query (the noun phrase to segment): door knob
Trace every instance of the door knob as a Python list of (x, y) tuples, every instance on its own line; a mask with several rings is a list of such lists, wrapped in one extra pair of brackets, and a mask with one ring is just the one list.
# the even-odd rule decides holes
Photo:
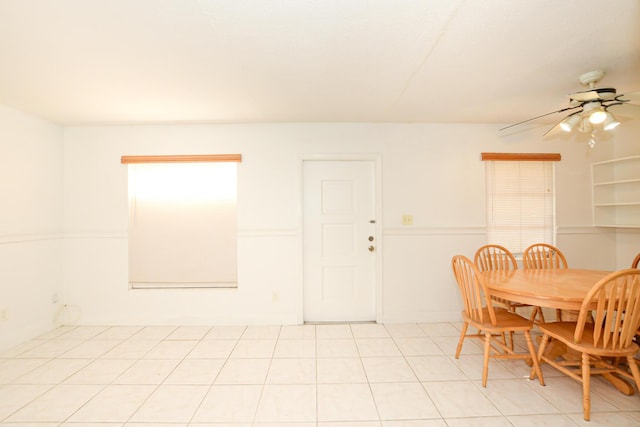
[(368, 247), (368, 249), (371, 253), (372, 252), (375, 250), (374, 245), (373, 247), (372, 245)]

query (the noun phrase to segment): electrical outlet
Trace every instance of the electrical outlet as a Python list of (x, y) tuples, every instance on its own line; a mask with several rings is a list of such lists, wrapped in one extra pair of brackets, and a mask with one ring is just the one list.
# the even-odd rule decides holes
[(278, 302), (280, 298), (279, 292), (275, 291), (272, 294), (272, 301), (274, 302)]
[(0, 309), (0, 322), (3, 321), (8, 321), (9, 319), (9, 313), (8, 309), (4, 308), (5, 309)]
[(57, 293), (53, 293), (55, 294), (52, 294), (52, 302), (53, 304), (57, 304), (59, 299)]
[(404, 214), (402, 217), (402, 225), (413, 225), (413, 215), (409, 214)]

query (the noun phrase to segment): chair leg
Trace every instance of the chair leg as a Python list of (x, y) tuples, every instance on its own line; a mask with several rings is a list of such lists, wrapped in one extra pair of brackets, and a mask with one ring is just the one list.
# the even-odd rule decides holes
[[(543, 359), (543, 355), (547, 345), (550, 340), (550, 336), (545, 334), (544, 334), (540, 342), (538, 349), (538, 354), (537, 358), (539, 366), (542, 363)], [(537, 373), (535, 369), (535, 365), (533, 365), (530, 372), (530, 380), (534, 379)], [(541, 373), (541, 369), (540, 367), (540, 371)]]
[[(539, 363), (531, 337), (529, 330), (524, 332), (527, 344), (532, 360), (533, 367), (531, 372), (537, 374), (540, 384), (544, 386), (545, 385), (543, 377)], [(529, 379), (533, 379), (531, 374)]]
[(629, 365), (629, 368), (635, 381), (637, 387), (640, 392), (640, 369), (638, 364), (636, 360), (633, 356), (627, 356), (627, 361)]
[(466, 322), (464, 322), (461, 332), (455, 355), (455, 358), (458, 359), (461, 351), (462, 350), (463, 342), (465, 338), (469, 324)]
[(490, 344), (491, 338), (491, 333), (485, 333), (484, 354), (483, 366), (482, 381), (482, 387), (486, 387), (487, 380), (488, 376), (488, 367), (490, 354), (491, 342)]
[(590, 377), (591, 379), (590, 370), (590, 356), (586, 353), (582, 353), (582, 369), (581, 376), (582, 374), (583, 392), (583, 409), (584, 421), (590, 421)]

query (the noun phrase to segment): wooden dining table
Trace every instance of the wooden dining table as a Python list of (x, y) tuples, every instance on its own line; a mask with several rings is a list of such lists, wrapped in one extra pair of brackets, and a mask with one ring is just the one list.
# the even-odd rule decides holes
[[(485, 271), (480, 273), (491, 295), (497, 297), (515, 302), (541, 307), (557, 309), (579, 311), (585, 297), (591, 288), (601, 279), (612, 271), (580, 269), (518, 269), (507, 271)], [(620, 378), (609, 374), (604, 374), (603, 377), (613, 384), (616, 388), (625, 394), (630, 395), (634, 393), (633, 386)], [(554, 353), (555, 356), (570, 358), (577, 357), (567, 352), (567, 348), (556, 344), (556, 346), (549, 346), (545, 354)]]
[(589, 290), (601, 279), (611, 272), (602, 270), (572, 269), (518, 269), (507, 271), (486, 271), (481, 273), (492, 296), (535, 306), (569, 310), (579, 310), (584, 299)]

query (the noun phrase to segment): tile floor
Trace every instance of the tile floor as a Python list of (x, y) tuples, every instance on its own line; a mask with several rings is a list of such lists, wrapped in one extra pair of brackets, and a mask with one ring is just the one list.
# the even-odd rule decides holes
[(488, 388), (481, 388), (482, 349), (472, 340), (467, 340), (459, 361), (453, 357), (461, 325), (449, 323), (422, 324), (362, 324), (279, 326), (171, 327), (63, 327), (0, 354), (0, 426), (70, 426), (157, 426), (372, 427), (512, 426), (640, 426), (640, 396), (624, 396), (598, 378), (592, 382), (592, 422), (582, 420), (581, 385), (545, 366), (546, 387), (528, 379), (528, 369), (522, 361), (490, 361)]

